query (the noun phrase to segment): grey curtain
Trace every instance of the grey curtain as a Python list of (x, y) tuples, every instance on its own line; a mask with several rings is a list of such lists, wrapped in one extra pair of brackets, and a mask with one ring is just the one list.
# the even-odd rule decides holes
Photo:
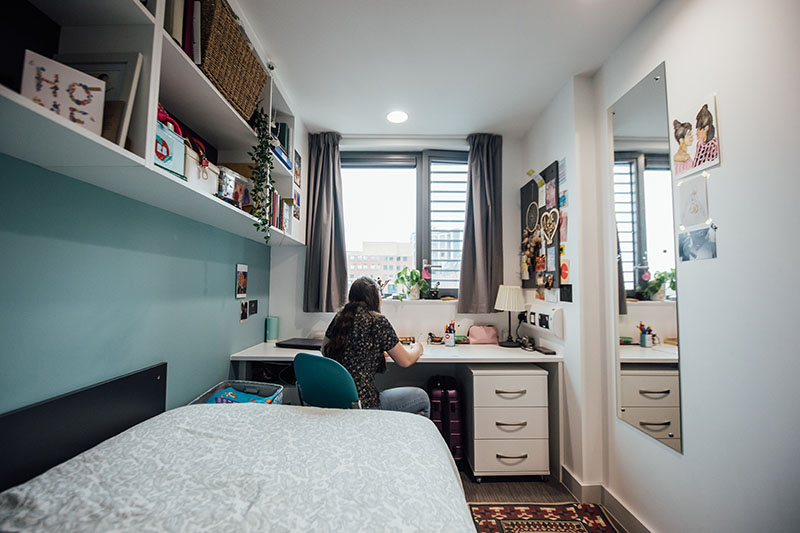
[(618, 297), (618, 311), (620, 315), (627, 315), (627, 307), (626, 292), (624, 280), (623, 269), (621, 258), (621, 252), (618, 233), (617, 234), (617, 262), (618, 284), (617, 299)]
[(498, 289), (503, 277), (502, 216), (501, 190), (502, 182), (502, 137), (498, 135), (484, 134), (472, 134), (467, 139), (469, 144), (466, 217), (459, 287), (458, 306), (458, 313), (483, 313), (494, 312), (494, 305)]
[(341, 163), (339, 147), (340, 134), (331, 132), (315, 134), (309, 134), (307, 222), (306, 237), (305, 289), (303, 307), (304, 312), (335, 312), (345, 304), (347, 287), (346, 250), (342, 198)]

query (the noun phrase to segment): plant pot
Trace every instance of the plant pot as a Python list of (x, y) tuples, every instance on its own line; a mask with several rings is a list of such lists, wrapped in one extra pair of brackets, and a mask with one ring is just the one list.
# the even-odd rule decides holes
[(420, 288), (417, 286), (413, 287), (411, 287), (409, 291), (409, 299), (414, 300), (419, 300), (420, 298)]
[(656, 301), (663, 301), (665, 298), (665, 286), (662, 286), (659, 290), (659, 291), (652, 295), (651, 300)]

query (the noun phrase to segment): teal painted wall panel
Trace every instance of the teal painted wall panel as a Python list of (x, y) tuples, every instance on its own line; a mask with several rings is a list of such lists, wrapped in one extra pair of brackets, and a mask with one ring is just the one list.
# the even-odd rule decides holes
[[(264, 341), (264, 318), (268, 315), (269, 247), (0, 154), (0, 339), (0, 413), (5, 412), (163, 361), (168, 361), (167, 408), (183, 405), (211, 386), (229, 377), (229, 354)], [(234, 298), (236, 263), (249, 265), (248, 299), (258, 299), (259, 311), (245, 324), (239, 322), (239, 301)]]

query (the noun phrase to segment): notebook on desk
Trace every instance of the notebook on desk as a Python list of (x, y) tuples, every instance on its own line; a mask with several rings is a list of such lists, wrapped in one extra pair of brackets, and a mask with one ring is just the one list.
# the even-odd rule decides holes
[(292, 338), (285, 340), (276, 342), (276, 347), (302, 349), (313, 351), (320, 351), (322, 344), (322, 339), (302, 338)]

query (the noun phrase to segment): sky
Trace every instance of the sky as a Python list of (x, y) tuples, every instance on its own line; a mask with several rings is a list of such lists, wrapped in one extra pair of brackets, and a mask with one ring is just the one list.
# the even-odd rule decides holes
[(344, 221), (347, 250), (361, 250), (364, 241), (410, 242), (416, 226), (416, 169), (364, 169), (342, 168)]

